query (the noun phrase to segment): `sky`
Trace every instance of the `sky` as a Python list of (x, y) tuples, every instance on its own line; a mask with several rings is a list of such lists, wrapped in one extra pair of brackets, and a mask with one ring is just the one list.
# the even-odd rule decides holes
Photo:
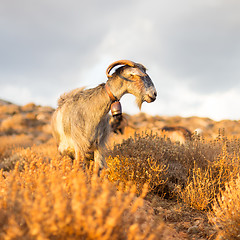
[[(107, 80), (105, 73), (108, 66), (113, 62), (120, 59), (128, 59), (145, 65), (158, 93), (157, 100), (153, 103), (144, 103), (141, 111), (151, 115), (170, 116), (179, 115), (185, 117), (193, 116), (208, 117), (216, 120), (229, 119), (240, 120), (240, 88), (240, 0), (123, 0), (119, 1), (109, 0), (40, 0), (0, 0), (0, 98), (22, 105), (32, 102), (41, 105), (57, 106), (57, 100), (62, 93), (84, 86), (88, 88), (92, 88)], [(135, 114), (139, 112), (133, 96), (127, 94), (121, 99), (123, 111), (129, 114)]]

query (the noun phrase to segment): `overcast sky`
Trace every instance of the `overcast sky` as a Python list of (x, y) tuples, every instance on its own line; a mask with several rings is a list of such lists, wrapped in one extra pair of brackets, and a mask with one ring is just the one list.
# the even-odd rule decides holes
[[(216, 120), (225, 119), (240, 119), (240, 0), (123, 0), (119, 1), (107, 0), (91, 0), (87, 1), (79, 0), (0, 0), (0, 98), (22, 105), (29, 102), (56, 107), (57, 98), (64, 92), (82, 86), (90, 88), (106, 81), (105, 69), (114, 61), (121, 59), (129, 59), (143, 64), (148, 68), (148, 72), (158, 90), (158, 98), (153, 104), (143, 103), (142, 111), (152, 115), (170, 115), (191, 116), (195, 115), (212, 118)], [(124, 96), (122, 100), (123, 111), (132, 114), (140, 112), (135, 104), (133, 96)]]

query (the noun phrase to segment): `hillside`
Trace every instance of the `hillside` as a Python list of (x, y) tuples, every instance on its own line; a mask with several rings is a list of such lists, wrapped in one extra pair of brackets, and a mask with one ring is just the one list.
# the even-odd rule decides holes
[[(122, 134), (112, 132), (108, 144), (109, 148), (106, 156), (109, 168), (104, 178), (99, 178), (86, 171), (86, 180), (84, 170), (74, 164), (70, 158), (63, 157), (58, 154), (56, 146), (51, 134), (50, 120), (54, 109), (47, 106), (40, 106), (30, 103), (24, 106), (19, 106), (0, 99), (0, 189), (0, 239), (103, 239), (136, 239), (218, 239), (222, 236), (232, 239), (238, 239), (240, 229), (230, 213), (236, 216), (240, 204), (238, 195), (232, 195), (232, 189), (236, 189), (240, 167), (240, 121), (225, 120), (217, 122), (208, 118), (192, 117), (187, 118), (163, 116), (152, 116), (142, 113), (131, 116), (124, 113), (124, 120), (121, 128)], [(219, 206), (216, 202), (220, 192), (234, 203), (235, 212), (229, 206)], [(82, 216), (90, 221), (82, 225), (81, 220)], [(78, 231), (79, 223), (84, 231), (84, 234)], [(98, 211), (92, 206), (100, 204)], [(118, 203), (119, 215), (114, 207)], [(112, 229), (107, 238), (107, 229)], [(83, 186), (83, 193), (77, 186)], [(89, 194), (83, 203), (81, 199), (85, 197)], [(223, 221), (223, 215), (229, 218)]]
[[(227, 136), (238, 137), (240, 136), (240, 120), (229, 120), (215, 121), (209, 118), (202, 118), (194, 116), (185, 118), (178, 116), (151, 116), (144, 113), (140, 113), (135, 115), (130, 115), (124, 114), (123, 129), (123, 137), (127, 137), (131, 135), (136, 131), (139, 132), (152, 130), (151, 131), (161, 134), (163, 127), (181, 127), (185, 128), (194, 134), (195, 131), (200, 134), (205, 138), (210, 139), (216, 139), (220, 133)], [(40, 106), (30, 103), (24, 106), (20, 106), (0, 99), (0, 131), (1, 136), (7, 135), (10, 136), (24, 134), (26, 135), (36, 144), (48, 141), (51, 137), (51, 128), (50, 124), (51, 116), (54, 110), (53, 108), (46, 106)], [(165, 134), (170, 136), (174, 140), (183, 142), (184, 133), (177, 129), (173, 131), (166, 131)]]

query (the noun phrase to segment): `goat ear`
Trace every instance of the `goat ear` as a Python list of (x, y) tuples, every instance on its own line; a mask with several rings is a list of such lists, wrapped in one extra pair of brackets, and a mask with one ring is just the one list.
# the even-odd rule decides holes
[(136, 66), (143, 70), (145, 72), (148, 70), (145, 66), (139, 63), (136, 63)]
[(109, 65), (106, 71), (106, 74), (108, 78), (112, 77), (113, 76), (109, 74), (112, 69), (113, 68), (118, 65), (127, 65), (131, 67), (135, 67), (136, 65), (137, 64), (129, 60), (119, 60), (117, 61), (116, 61)]

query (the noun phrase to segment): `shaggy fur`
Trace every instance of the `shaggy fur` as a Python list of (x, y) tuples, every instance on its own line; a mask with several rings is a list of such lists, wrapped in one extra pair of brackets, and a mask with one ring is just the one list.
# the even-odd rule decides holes
[[(61, 96), (58, 102), (58, 108), (54, 113), (52, 119), (52, 125), (53, 133), (58, 145), (58, 149), (62, 154), (66, 153), (73, 157), (78, 161), (85, 161), (89, 155), (93, 153), (95, 162), (97, 168), (101, 169), (106, 166), (104, 155), (105, 146), (109, 133), (109, 117), (108, 113), (112, 103), (105, 88), (104, 82), (95, 88), (84, 90), (82, 88), (76, 89), (68, 93)], [(108, 79), (107, 83), (115, 97), (120, 100), (120, 99), (124, 94), (129, 93), (135, 95), (138, 106), (141, 107), (143, 101), (151, 102), (155, 100), (156, 96), (156, 90), (150, 78), (146, 73), (146, 68), (137, 63), (135, 67), (125, 66), (121, 67)]]

